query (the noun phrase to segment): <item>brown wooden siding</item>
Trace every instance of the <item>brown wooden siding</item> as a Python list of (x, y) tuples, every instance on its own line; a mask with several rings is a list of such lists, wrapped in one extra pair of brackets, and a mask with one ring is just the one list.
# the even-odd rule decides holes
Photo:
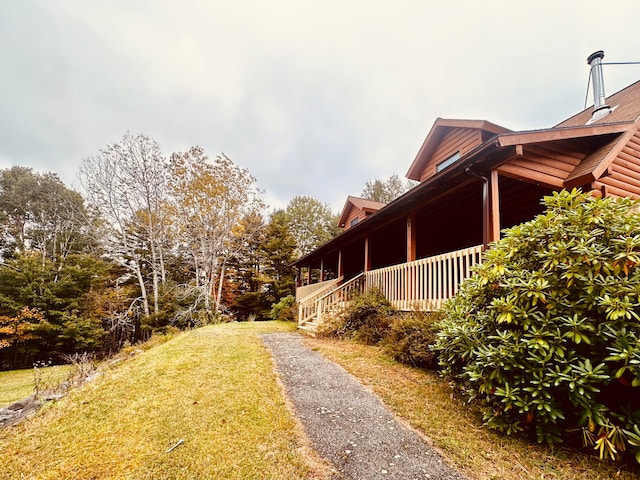
[(565, 148), (561, 145), (550, 143), (546, 145), (526, 146), (522, 157), (516, 158), (497, 168), (500, 174), (524, 181), (530, 181), (554, 188), (563, 188), (566, 177), (571, 173), (584, 157), (584, 153)]
[(607, 194), (613, 196), (622, 197), (629, 196), (635, 198), (640, 198), (640, 132), (636, 131), (619, 153), (613, 161), (609, 169), (609, 175), (602, 176), (595, 184), (596, 188), (601, 188), (605, 186)]
[(354, 219), (358, 218), (358, 223), (362, 221), (366, 218), (366, 214), (364, 210), (357, 208), (353, 207), (355, 208), (352, 208), (347, 217), (345, 222), (344, 229), (346, 230), (350, 228), (351, 227), (351, 223)]
[(435, 174), (437, 165), (459, 151), (461, 157), (470, 150), (482, 143), (481, 130), (465, 128), (455, 128), (445, 135), (431, 156), (420, 176), (420, 181), (424, 181)]

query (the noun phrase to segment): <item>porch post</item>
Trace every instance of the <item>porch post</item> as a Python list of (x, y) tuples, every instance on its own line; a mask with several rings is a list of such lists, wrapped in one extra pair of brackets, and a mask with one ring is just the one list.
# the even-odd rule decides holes
[(343, 261), (342, 250), (341, 248), (338, 252), (338, 264), (337, 268), (338, 272), (337, 273), (338, 277), (342, 277), (344, 274)]
[(416, 220), (415, 211), (412, 211), (407, 218), (407, 255), (406, 259), (408, 263), (409, 262), (416, 260)]
[(488, 240), (490, 242), (498, 241), (500, 238), (500, 214), (499, 191), (499, 178), (498, 171), (494, 169), (490, 173), (490, 226)]
[(309, 264), (307, 268), (308, 269), (307, 274), (307, 285), (311, 285), (312, 277), (312, 272), (311, 264)]
[(324, 269), (324, 257), (320, 262), (320, 277), (319, 281), (322, 282), (323, 282), (325, 278)]
[(369, 236), (366, 236), (364, 242), (364, 271), (366, 272), (370, 270), (371, 270), (371, 262), (369, 244)]

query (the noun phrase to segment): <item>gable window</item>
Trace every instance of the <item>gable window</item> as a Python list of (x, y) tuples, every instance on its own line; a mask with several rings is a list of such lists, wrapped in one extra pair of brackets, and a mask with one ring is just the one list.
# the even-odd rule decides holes
[(357, 218), (352, 219), (349, 226), (352, 227), (356, 225), (359, 221), (360, 220), (356, 217)]
[(439, 172), (445, 169), (456, 162), (456, 161), (460, 159), (460, 152), (458, 151), (441, 162), (436, 165), (436, 172)]

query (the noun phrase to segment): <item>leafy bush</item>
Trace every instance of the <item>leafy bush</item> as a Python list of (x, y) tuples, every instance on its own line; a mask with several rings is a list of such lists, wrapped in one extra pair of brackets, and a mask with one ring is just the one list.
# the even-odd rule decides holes
[(531, 221), (506, 231), (503, 239), (491, 247), (473, 277), (464, 283), (458, 295), (446, 304), (436, 346), (444, 372), (458, 380), (465, 392), (482, 403), (485, 423), (509, 434), (525, 430), (535, 433), (539, 442), (554, 443), (573, 436), (582, 438), (584, 445), (596, 449), (602, 458), (617, 458), (627, 453), (640, 459), (640, 216), (635, 213), (639, 203), (629, 200), (600, 199), (574, 191), (557, 193), (545, 198), (546, 211)]
[(324, 323), (317, 334), (324, 336), (336, 336), (340, 338), (351, 338), (366, 344), (373, 345), (379, 343), (388, 331), (390, 322), (390, 315), (393, 311), (390, 303), (378, 288), (373, 288), (364, 293), (356, 295), (340, 314)]
[(295, 321), (296, 315), (296, 306), (295, 297), (292, 295), (288, 295), (288, 296), (281, 298), (279, 302), (273, 304), (270, 313), (270, 319), (276, 320)]
[(386, 335), (382, 343), (386, 353), (399, 362), (414, 366), (433, 369), (437, 367), (437, 356), (431, 346), (436, 341), (436, 329), (434, 324), (442, 318), (438, 312), (403, 312), (394, 315)]

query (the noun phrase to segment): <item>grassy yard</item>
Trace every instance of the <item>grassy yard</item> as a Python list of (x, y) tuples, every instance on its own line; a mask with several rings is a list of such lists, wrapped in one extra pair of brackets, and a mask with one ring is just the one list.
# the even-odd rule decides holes
[(482, 426), (480, 416), (454, 396), (447, 382), (432, 373), (397, 364), (381, 353), (379, 348), (349, 342), (321, 339), (306, 339), (307, 345), (339, 364), (373, 390), (396, 415), (427, 436), (449, 461), (472, 479), (535, 480), (563, 479), (570, 480), (604, 480), (615, 479), (630, 480), (640, 478), (640, 472), (631, 473), (627, 469), (614, 466), (578, 452), (563, 448), (552, 450), (539, 445), (501, 435)]
[[(22, 370), (0, 371), (0, 408), (5, 407), (34, 393), (34, 369), (20, 369)], [(66, 379), (69, 371), (69, 366), (58, 366), (39, 368), (40, 381), (43, 386), (50, 387), (56, 386)]]
[(0, 432), (0, 470), (3, 478), (48, 479), (72, 478), (77, 479), (285, 479), (322, 478), (327, 470), (310, 454), (301, 434), (287, 407), (267, 353), (260, 342), (259, 333), (292, 329), (294, 325), (278, 322), (217, 325), (192, 331), (109, 368), (102, 376), (41, 411), (33, 418), (15, 427)]
[[(18, 426), (0, 431), (0, 478), (14, 479), (206, 479), (326, 479), (328, 470), (309, 449), (284, 400), (270, 360), (259, 338), (260, 333), (291, 330), (295, 326), (281, 321), (216, 325), (189, 332), (105, 369), (100, 377), (40, 411), (35, 417)], [(634, 479), (639, 475), (567, 449), (550, 450), (524, 441), (505, 437), (483, 427), (476, 413), (453, 396), (448, 383), (433, 374), (396, 364), (375, 347), (322, 339), (306, 339), (309, 346), (338, 363), (376, 392), (397, 416), (428, 436), (445, 457), (471, 479), (536, 480), (565, 479), (577, 480)], [(30, 371), (18, 373), (32, 382)], [(3, 387), (11, 376), (0, 377)]]

